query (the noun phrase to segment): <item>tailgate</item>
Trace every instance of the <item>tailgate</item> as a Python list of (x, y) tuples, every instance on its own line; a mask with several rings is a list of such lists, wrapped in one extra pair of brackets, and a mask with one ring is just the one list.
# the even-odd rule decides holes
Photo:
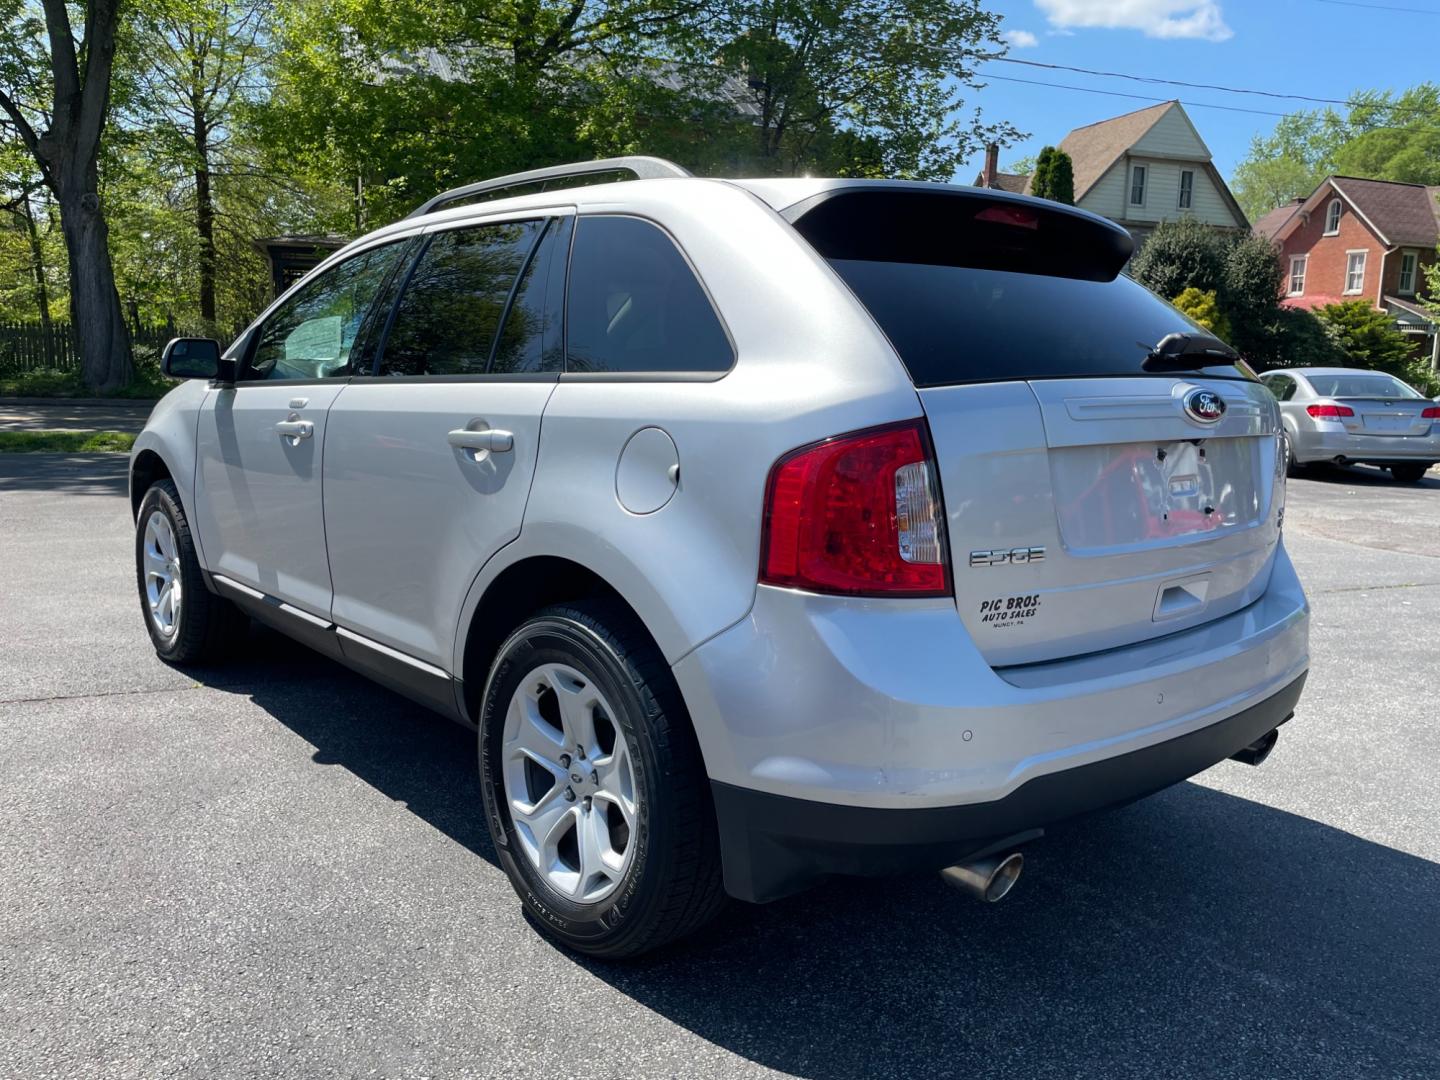
[[(934, 441), (946, 511), (959, 613), (984, 656), (995, 666), (1039, 662), (1119, 646), (1193, 627), (1246, 606), (1265, 590), (1277, 540), (1284, 483), (1275, 406), (1263, 386), (1241, 380), (1146, 376), (1018, 381), (920, 390)], [(1188, 416), (1184, 400), (1197, 388), (1217, 392), (1228, 406), (1221, 420), (1207, 425)]]

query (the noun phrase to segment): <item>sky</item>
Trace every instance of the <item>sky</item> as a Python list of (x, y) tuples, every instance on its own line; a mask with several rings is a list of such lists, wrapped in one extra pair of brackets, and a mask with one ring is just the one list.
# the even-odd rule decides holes
[[(1146, 76), (1343, 100), (1366, 88), (1400, 90), (1430, 78), (1438, 78), (1433, 43), (1440, 30), (1440, 0), (990, 0), (985, 7), (1002, 15), (1011, 58)], [(1216, 91), (1154, 85), (999, 62), (982, 66), (985, 89), (967, 94), (967, 106), (979, 106), (987, 123), (1008, 120), (1031, 137), (1000, 151), (1001, 169), (1049, 144), (1058, 144), (1070, 129), (1142, 108), (1154, 102), (1001, 80), (1019, 79), (1163, 99), (1180, 98), (1227, 181), (1255, 135), (1269, 134), (1278, 117), (1200, 107), (1204, 103), (1278, 114), (1323, 106)], [(968, 184), (984, 163), (979, 152), (957, 176)]]

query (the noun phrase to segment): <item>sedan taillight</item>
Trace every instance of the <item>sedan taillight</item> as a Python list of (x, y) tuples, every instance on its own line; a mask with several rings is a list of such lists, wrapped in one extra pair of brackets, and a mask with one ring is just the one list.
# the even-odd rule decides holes
[(934, 459), (924, 422), (917, 420), (845, 435), (792, 452), (774, 465), (767, 485), (760, 579), (763, 583), (843, 595), (936, 596), (949, 594), (948, 565)]
[(1420, 414), (1422, 418), (1429, 419), (1440, 419), (1440, 407), (1426, 407)]
[(1355, 415), (1353, 409), (1343, 405), (1323, 404), (1313, 404), (1306, 407), (1307, 413), (1312, 417), (1319, 419), (1339, 419), (1345, 417), (1351, 417)]

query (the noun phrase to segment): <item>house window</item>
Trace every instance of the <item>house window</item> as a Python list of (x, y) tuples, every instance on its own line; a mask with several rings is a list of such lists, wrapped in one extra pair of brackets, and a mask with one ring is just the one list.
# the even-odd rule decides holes
[(1416, 252), (1408, 251), (1402, 253), (1398, 289), (1401, 294), (1413, 294), (1415, 290), (1415, 283), (1418, 257)]
[(1132, 171), (1132, 175), (1130, 191), (1130, 205), (1143, 206), (1145, 201), (1145, 195), (1147, 172), (1146, 166), (1140, 165), (1134, 165)]
[(1345, 287), (1345, 294), (1354, 294), (1362, 292), (1364, 287), (1364, 277), (1367, 252), (1363, 251), (1347, 251), (1347, 265)]
[(1324, 235), (1335, 235), (1339, 230), (1339, 226), (1342, 210), (1341, 200), (1337, 198), (1332, 200), (1327, 208)]
[(1178, 207), (1182, 209), (1190, 209), (1193, 204), (1194, 174), (1193, 170), (1182, 170), (1180, 174), (1179, 197)]
[(1291, 256), (1290, 263), (1288, 295), (1295, 296), (1303, 295), (1305, 286), (1305, 279), (1308, 259), (1307, 255)]

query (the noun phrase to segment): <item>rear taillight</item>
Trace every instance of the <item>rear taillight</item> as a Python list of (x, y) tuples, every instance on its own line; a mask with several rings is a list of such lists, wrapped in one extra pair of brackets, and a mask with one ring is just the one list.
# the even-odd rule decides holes
[(1420, 414), (1422, 418), (1429, 419), (1440, 419), (1440, 407), (1426, 407)]
[(1355, 415), (1353, 409), (1342, 405), (1324, 404), (1316, 405), (1312, 404), (1306, 407), (1307, 413), (1312, 417), (1320, 419), (1339, 419), (1345, 417), (1351, 417)]
[(763, 583), (835, 594), (933, 596), (948, 594), (947, 563), (935, 466), (924, 421), (914, 421), (845, 435), (790, 453), (773, 467), (767, 487), (760, 577)]

